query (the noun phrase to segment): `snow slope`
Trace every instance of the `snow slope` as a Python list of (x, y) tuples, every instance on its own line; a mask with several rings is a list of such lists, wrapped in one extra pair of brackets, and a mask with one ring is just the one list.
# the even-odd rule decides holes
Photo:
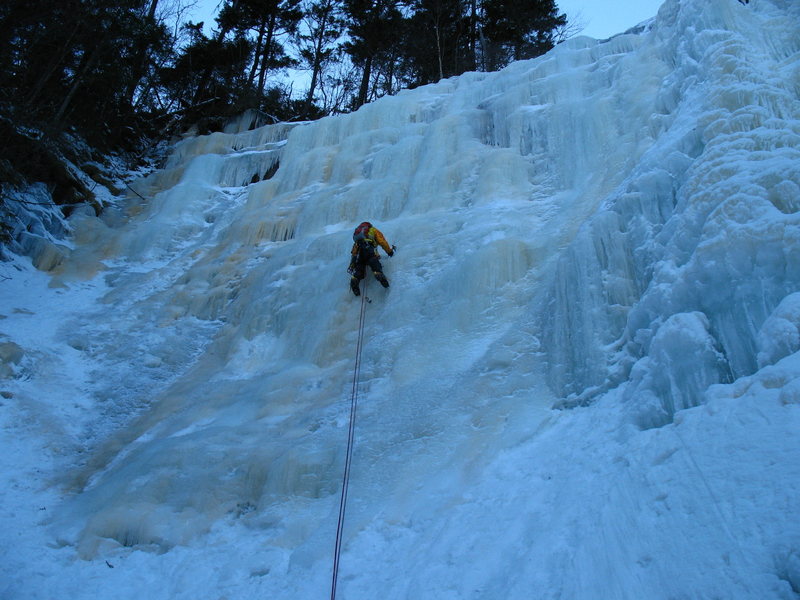
[(49, 275), (31, 270), (22, 260), (4, 266), (0, 349), (4, 354), (1, 524), (2, 598), (310, 598), (328, 595), (345, 444), (359, 305), (347, 289), (347, 255), (354, 224), (369, 218), (400, 250), (383, 261), (391, 289), (369, 282), (359, 410), (339, 587), (339, 597), (403, 599), (791, 599), (800, 595), (800, 267), (800, 5), (791, 0), (667, 0), (652, 23), (609, 40), (573, 39), (537, 60), (516, 63), (499, 73), (473, 73), (383, 99), (350, 114), (304, 124), (232, 130), (179, 142), (164, 169), (133, 186), (142, 197), (103, 216), (75, 215), (72, 255)]

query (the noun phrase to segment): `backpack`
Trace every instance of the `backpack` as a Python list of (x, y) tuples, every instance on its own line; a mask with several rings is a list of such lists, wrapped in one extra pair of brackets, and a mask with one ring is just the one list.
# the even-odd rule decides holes
[(370, 222), (362, 222), (355, 230), (353, 236), (354, 242), (358, 242), (362, 241), (367, 240), (368, 233), (372, 226)]

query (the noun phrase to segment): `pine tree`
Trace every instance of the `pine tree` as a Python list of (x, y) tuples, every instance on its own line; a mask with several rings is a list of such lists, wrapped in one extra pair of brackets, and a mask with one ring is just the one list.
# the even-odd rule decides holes
[(336, 49), (336, 44), (342, 34), (343, 26), (341, 0), (307, 0), (304, 9), (304, 33), (300, 33), (297, 37), (299, 55), (303, 64), (311, 71), (311, 78), (305, 99), (305, 109), (307, 113), (311, 112), (315, 93), (320, 83), (325, 65), (333, 59)]
[(169, 95), (178, 102), (187, 115), (198, 117), (210, 109), (226, 113), (230, 111), (226, 107), (236, 105), (241, 94), (247, 89), (246, 72), (251, 59), (253, 47), (252, 42), (242, 35), (237, 35), (227, 41), (219, 32), (213, 37), (206, 37), (202, 30), (202, 24), (191, 24), (186, 27), (191, 36), (190, 42), (183, 50), (172, 65), (162, 70), (161, 81)]
[(401, 13), (399, 0), (344, 0), (344, 11), (347, 18), (347, 29), (350, 40), (343, 46), (353, 61), (361, 70), (361, 81), (358, 92), (352, 107), (358, 108), (367, 102), (370, 96), (373, 67), (381, 63), (389, 67), (384, 69), (384, 79), (388, 78), (389, 89), (393, 78), (393, 64), (399, 56), (400, 40), (396, 34), (402, 29), (403, 18)]
[(170, 40), (165, 28), (153, 18), (156, 6), (154, 0), (67, 0), (59, 2), (9, 0), (0, 11), (0, 33), (2, 65), (0, 82), (17, 109), (25, 108), (24, 112), (18, 112), (20, 119), (47, 123), (56, 128), (69, 124), (79, 124), (90, 130), (102, 131), (114, 123), (121, 123), (130, 118), (133, 111), (132, 101), (135, 91), (148, 68), (152, 52), (169, 46)]
[(474, 64), (468, 44), (469, 21), (464, 0), (417, 0), (412, 6), (414, 12), (408, 20), (404, 46), (404, 55), (407, 61), (407, 68), (412, 76), (414, 85), (424, 84), (462, 73)]
[(512, 61), (535, 57), (545, 53), (555, 45), (554, 35), (557, 30), (566, 25), (566, 14), (559, 14), (554, 0), (482, 0), (480, 25), (483, 36), (483, 58), (485, 70), (496, 70)]
[[(288, 67), (296, 62), (287, 55), (282, 39), (296, 32), (303, 13), (299, 8), (300, 0), (240, 0), (242, 11), (241, 20), (238, 25), (241, 30), (253, 29), (257, 31), (257, 35), (254, 56), (248, 78), (248, 84), (255, 87), (257, 98), (263, 97), (267, 77), (270, 71)], [(255, 80), (256, 74), (258, 78), (257, 84)]]

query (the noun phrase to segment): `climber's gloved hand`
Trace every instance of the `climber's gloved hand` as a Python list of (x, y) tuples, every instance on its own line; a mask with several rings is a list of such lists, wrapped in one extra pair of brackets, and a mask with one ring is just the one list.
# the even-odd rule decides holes
[(395, 245), (392, 245), (391, 248), (391, 252), (388, 253), (388, 256), (391, 257), (393, 256), (397, 249)]

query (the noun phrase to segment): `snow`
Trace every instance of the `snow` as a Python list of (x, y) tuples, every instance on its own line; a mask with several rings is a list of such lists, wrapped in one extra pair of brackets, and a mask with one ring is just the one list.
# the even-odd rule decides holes
[(163, 169), (131, 185), (140, 194), (100, 216), (78, 212), (69, 219), (74, 235), (47, 273), (23, 257), (0, 265), (0, 381), (2, 598), (317, 598), (329, 593), (360, 303), (348, 291), (346, 270), (353, 226), (369, 218), (399, 250), (383, 263), (392, 287), (385, 291), (370, 277), (358, 417), (338, 592), (348, 599), (465, 598), (672, 598), (791, 599), (800, 594), (800, 443), (800, 41), (800, 5), (790, 0), (666, 0), (652, 24), (600, 42), (583, 36), (498, 73), (471, 73), (381, 100), (350, 114), (308, 123), (251, 128), (252, 114), (222, 132), (179, 141)]

